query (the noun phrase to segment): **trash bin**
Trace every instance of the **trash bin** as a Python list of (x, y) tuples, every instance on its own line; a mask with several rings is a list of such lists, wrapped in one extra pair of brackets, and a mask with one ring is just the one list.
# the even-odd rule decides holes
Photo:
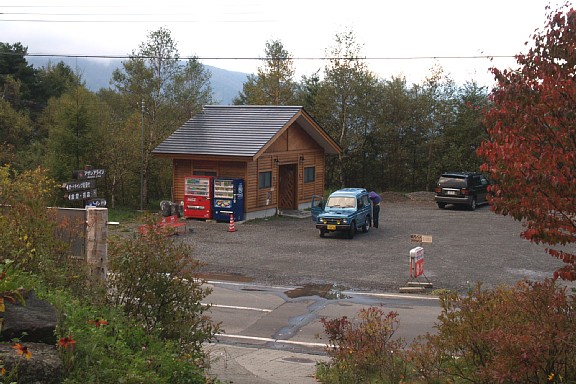
[(161, 201), (160, 203), (161, 213), (163, 217), (167, 217), (172, 215), (171, 210), (172, 212), (172, 203), (169, 201)]

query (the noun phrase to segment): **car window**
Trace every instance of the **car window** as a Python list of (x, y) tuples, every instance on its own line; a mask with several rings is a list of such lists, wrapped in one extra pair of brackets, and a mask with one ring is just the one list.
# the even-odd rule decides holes
[(327, 207), (330, 208), (336, 207), (341, 208), (355, 208), (356, 204), (356, 199), (353, 197), (332, 196), (328, 199), (327, 203)]
[(446, 176), (442, 176), (439, 180), (439, 185), (444, 188), (466, 188), (467, 186), (466, 180), (465, 177)]
[(366, 206), (372, 205), (371, 204), (371, 203), (369, 199), (369, 197), (370, 196), (367, 195), (363, 196), (364, 204)]

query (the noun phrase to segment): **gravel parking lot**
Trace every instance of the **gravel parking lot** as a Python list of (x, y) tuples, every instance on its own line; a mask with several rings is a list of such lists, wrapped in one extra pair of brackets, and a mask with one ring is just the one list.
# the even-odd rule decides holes
[(235, 224), (236, 232), (229, 232), (229, 223), (189, 220), (189, 231), (177, 240), (189, 243), (193, 249), (193, 256), (206, 264), (202, 270), (210, 279), (231, 278), (273, 285), (333, 284), (344, 289), (397, 292), (409, 279), (409, 250), (421, 244), (411, 242), (410, 234), (432, 235), (432, 243), (422, 244), (425, 251), (425, 278), (421, 277), (418, 281), (432, 283), (435, 290), (443, 288), (463, 292), (470, 286), (481, 281), (486, 288), (504, 284), (511, 284), (522, 279), (539, 280), (550, 276), (561, 263), (544, 252), (545, 247), (533, 244), (520, 238), (521, 223), (491, 212), (488, 206), (481, 206), (475, 212), (450, 206), (442, 210), (437, 208), (430, 193), (419, 193), (408, 195), (386, 194), (380, 217), (380, 228), (357, 234), (353, 240), (342, 237), (320, 238), (310, 218), (301, 219), (285, 217), (275, 217)]

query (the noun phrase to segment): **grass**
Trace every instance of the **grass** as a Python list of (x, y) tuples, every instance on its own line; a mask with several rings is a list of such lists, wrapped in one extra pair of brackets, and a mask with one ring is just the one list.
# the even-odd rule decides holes
[(111, 221), (123, 223), (138, 222), (142, 222), (144, 214), (143, 212), (137, 210), (125, 208), (113, 208), (115, 209), (108, 208), (108, 220)]

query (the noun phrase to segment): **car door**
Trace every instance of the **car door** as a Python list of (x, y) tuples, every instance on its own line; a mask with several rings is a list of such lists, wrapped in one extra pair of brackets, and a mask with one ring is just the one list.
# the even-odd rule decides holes
[(370, 226), (371, 221), (368, 220), (368, 218), (372, 213), (372, 207), (371, 202), (368, 195), (364, 195), (361, 199), (362, 199), (362, 208), (361, 212), (362, 218), (359, 222), (364, 225)]
[(312, 198), (311, 207), (311, 216), (313, 221), (316, 222), (318, 218), (319, 215), (323, 212), (324, 208), (325, 205), (323, 196), (314, 195)]
[(478, 202), (482, 202), (482, 203), (486, 202), (487, 198), (487, 194), (488, 184), (489, 184), (488, 179), (483, 175), (479, 175), (480, 180), (480, 184), (478, 187), (479, 191), (478, 196), (479, 194)]

